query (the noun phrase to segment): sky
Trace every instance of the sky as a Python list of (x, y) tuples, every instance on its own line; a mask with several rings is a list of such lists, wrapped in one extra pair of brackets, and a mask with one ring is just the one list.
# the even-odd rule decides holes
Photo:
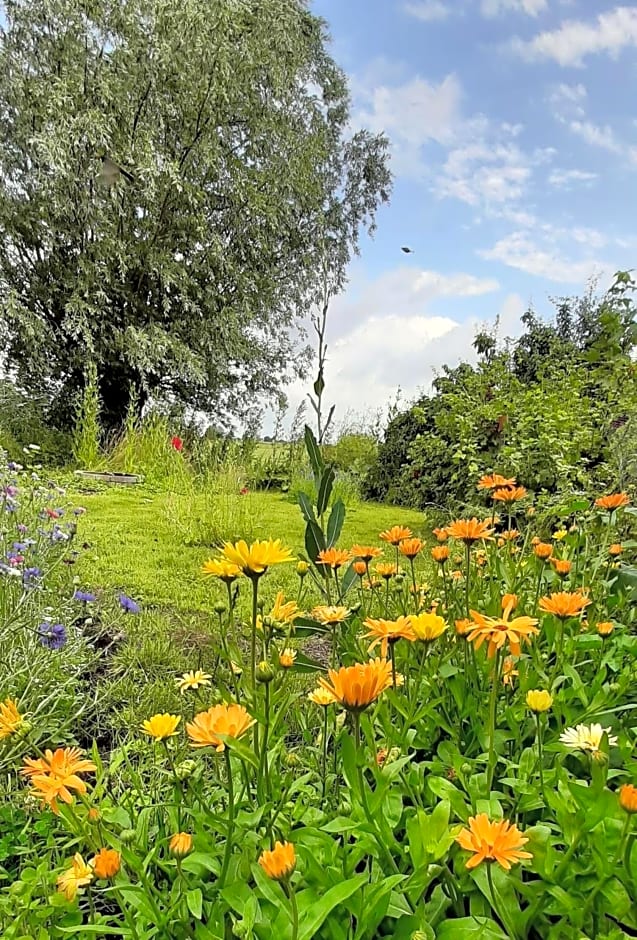
[[(637, 7), (598, 0), (313, 0), (312, 9), (329, 23), (333, 56), (349, 76), (352, 98), (352, 127), (385, 132), (390, 141), (394, 191), (390, 205), (380, 210), (376, 238), (362, 240), (361, 256), (351, 264), (347, 291), (333, 302), (329, 315), (326, 399), (336, 405), (336, 420), (385, 409), (400, 388), (403, 402), (428, 389), (437, 369), (473, 358), (472, 342), (477, 328), (499, 321), (499, 338), (514, 337), (521, 332), (520, 317), (529, 306), (547, 318), (552, 311), (551, 298), (582, 294), (593, 277), (605, 288), (615, 271), (632, 268), (636, 259), (637, 108)], [(288, 387), (291, 411), (308, 391), (309, 381)]]

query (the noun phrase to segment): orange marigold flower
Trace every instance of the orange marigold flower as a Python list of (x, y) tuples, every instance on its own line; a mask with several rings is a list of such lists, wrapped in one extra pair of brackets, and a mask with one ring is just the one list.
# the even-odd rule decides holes
[(341, 705), (350, 710), (359, 711), (373, 703), (392, 683), (392, 676), (391, 663), (385, 660), (375, 659), (363, 664), (358, 663), (348, 667), (341, 667), (338, 671), (331, 668), (328, 672), (328, 679), (320, 678), (318, 683), (335, 697)]
[(455, 622), (455, 627), (456, 633), (460, 636), (464, 636), (470, 632), (470, 631), (476, 625), (469, 618), (465, 618), (463, 619), (457, 619)]
[(609, 546), (608, 552), (612, 556), (619, 556), (623, 551), (623, 546), (619, 543), (614, 543)]
[(93, 823), (98, 822), (101, 818), (101, 813), (99, 809), (95, 807), (91, 807), (88, 811), (87, 816), (88, 821)]
[(171, 838), (169, 844), (169, 849), (172, 854), (179, 857), (182, 857), (186, 855), (191, 851), (193, 843), (193, 838), (191, 834), (184, 832), (177, 832)]
[(287, 879), (293, 872), (296, 866), (296, 855), (294, 845), (288, 842), (283, 842), (276, 841), (273, 849), (264, 851), (259, 858), (259, 864), (268, 877), (274, 880), (283, 881)]
[(279, 655), (279, 665), (283, 668), (287, 669), (292, 667), (296, 659), (296, 650), (289, 648), (285, 648)]
[(383, 579), (388, 580), (395, 576), (398, 570), (395, 564), (389, 563), (380, 563), (375, 566), (375, 573)]
[(411, 537), (412, 533), (411, 529), (403, 526), (396, 525), (391, 528), (380, 533), (379, 536), (380, 539), (389, 543), (394, 546), (398, 545), (403, 540)]
[(119, 871), (121, 863), (121, 858), (120, 853), (115, 850), (106, 848), (101, 848), (93, 858), (88, 862), (93, 870), (95, 877), (102, 879), (107, 879), (112, 877)]
[(433, 533), (436, 537), (437, 541), (441, 543), (447, 541), (448, 537), (448, 532), (446, 527), (437, 527), (433, 529)]
[(431, 551), (431, 555), (434, 561), (435, 561), (439, 564), (444, 564), (448, 560), (450, 553), (448, 546), (444, 545), (440, 545), (432, 548)]
[(561, 577), (565, 577), (570, 573), (572, 566), (571, 560), (563, 559), (551, 558), (550, 561), (553, 566), (556, 573)]
[(627, 494), (623, 492), (611, 494), (600, 497), (595, 500), (595, 506), (599, 508), (610, 512), (629, 504), (630, 500)]
[(472, 610), (473, 626), (472, 632), (468, 635), (468, 640), (475, 643), (476, 651), (487, 639), (488, 643), (487, 655), (489, 659), (494, 657), (497, 650), (501, 649), (508, 640), (510, 652), (513, 656), (520, 656), (521, 651), (520, 647), (521, 641), (529, 642), (532, 635), (539, 633), (536, 619), (526, 616), (522, 616), (509, 620), (513, 608), (510, 603), (505, 609), (501, 618), (486, 616)]
[(83, 751), (75, 747), (57, 748), (54, 753), (49, 749), (45, 750), (44, 756), (36, 759), (27, 758), (21, 771), (22, 775), (28, 778), (33, 792), (44, 800), (56, 815), (59, 811), (57, 800), (59, 799), (68, 804), (73, 802), (72, 789), (81, 794), (88, 792), (86, 784), (79, 775), (85, 773), (94, 772), (97, 768), (93, 761), (83, 758)]
[(503, 662), (502, 677), (503, 685), (512, 687), (516, 676), (519, 676), (519, 671), (515, 669), (516, 661), (512, 656), (506, 656)]
[(505, 530), (501, 535), (501, 538), (505, 541), (513, 541), (517, 539), (521, 533), (516, 529)]
[(619, 794), (619, 801), (622, 808), (628, 813), (637, 813), (637, 787), (630, 784), (625, 784), (620, 787)]
[(320, 551), (316, 560), (318, 564), (323, 564), (330, 567), (335, 570), (347, 563), (350, 559), (351, 555), (349, 551), (332, 547), (325, 550)]
[(404, 556), (410, 559), (414, 559), (420, 552), (424, 546), (424, 542), (419, 538), (416, 537), (404, 540), (399, 545), (399, 552)]
[(459, 581), (463, 579), (463, 574), (461, 570), (454, 570), (452, 573), (451, 577), (455, 580)]
[(613, 632), (614, 628), (614, 623), (610, 621), (603, 621), (597, 623), (596, 628), (598, 634), (603, 637), (609, 636)]
[(485, 860), (498, 862), (504, 869), (509, 870), (512, 865), (524, 859), (532, 859), (532, 853), (520, 850), (529, 840), (512, 824), (506, 820), (490, 821), (486, 813), (482, 813), (475, 817), (470, 817), (468, 821), (468, 828), (464, 828), (457, 837), (456, 841), (463, 849), (474, 853), (465, 865), (469, 869), (474, 868)]
[(20, 729), (23, 723), (24, 719), (18, 710), (16, 702), (8, 698), (0, 703), (0, 740), (10, 736)]
[(256, 722), (243, 706), (236, 704), (222, 704), (213, 706), (207, 710), (199, 713), (185, 726), (193, 747), (199, 747), (214, 746), (219, 753), (225, 749), (225, 745), (220, 735), (226, 736), (238, 739)]
[(447, 528), (449, 535), (454, 538), (462, 541), (469, 546), (481, 539), (487, 539), (492, 536), (493, 530), (487, 521), (480, 521), (475, 517), (469, 520), (457, 520), (450, 524)]
[(550, 613), (561, 619), (567, 619), (573, 617), (579, 616), (591, 601), (579, 592), (557, 592), (541, 598), (539, 604), (540, 609), (546, 613)]
[(542, 560), (546, 560), (550, 558), (553, 552), (553, 547), (550, 543), (546, 543), (539, 541), (534, 546), (534, 552), (535, 556)]
[(516, 478), (507, 478), (499, 474), (498, 473), (483, 475), (479, 480), (477, 486), (478, 490), (487, 489), (495, 489), (505, 487), (514, 487), (516, 484)]
[(507, 593), (502, 596), (501, 602), (501, 606), (504, 611), (507, 607), (513, 610), (517, 608), (519, 601), (518, 595), (511, 593)]
[(362, 560), (368, 562), (375, 558), (380, 556), (383, 554), (383, 550), (377, 547), (362, 545), (357, 543), (351, 547), (351, 556)]
[(352, 565), (353, 569), (358, 576), (362, 578), (366, 575), (367, 570), (367, 566), (365, 562), (360, 560), (356, 560)]
[(387, 759), (389, 752), (388, 748), (380, 748), (376, 754), (376, 762), (377, 766), (382, 767)]
[(516, 487), (504, 487), (496, 489), (492, 494), (492, 498), (498, 501), (511, 503), (525, 498), (527, 494), (526, 488), (522, 486), (518, 486)]
[(368, 648), (369, 654), (380, 642), (382, 658), (386, 658), (388, 653), (388, 644), (393, 644), (402, 638), (414, 641), (415, 637), (409, 617), (402, 616), (395, 620), (377, 619), (367, 618), (364, 623), (368, 630), (364, 637), (373, 639)]

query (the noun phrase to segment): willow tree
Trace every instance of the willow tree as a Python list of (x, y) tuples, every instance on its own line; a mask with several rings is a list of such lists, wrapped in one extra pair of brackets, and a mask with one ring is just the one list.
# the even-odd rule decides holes
[(365, 228), (373, 231), (376, 210), (391, 190), (385, 137), (351, 128), (347, 81), (328, 51), (325, 25), (299, 0), (6, 0), (0, 50), (0, 320), (8, 363), (22, 385), (46, 392), (62, 409), (82, 380), (87, 359), (96, 364), (106, 419), (112, 427), (121, 422), (132, 386), (140, 399), (167, 396), (223, 418), (244, 411), (259, 393), (276, 391), (304, 366), (298, 319), (323, 295), (326, 268), (332, 293), (342, 288), (348, 263)]

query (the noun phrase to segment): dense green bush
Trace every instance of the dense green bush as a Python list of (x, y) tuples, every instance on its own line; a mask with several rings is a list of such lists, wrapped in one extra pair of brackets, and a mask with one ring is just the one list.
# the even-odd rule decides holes
[(629, 456), (637, 422), (636, 366), (631, 356), (637, 341), (632, 293), (636, 285), (628, 275), (619, 274), (610, 290), (599, 300), (589, 297), (560, 302), (554, 324), (542, 323), (531, 311), (524, 316), (525, 331), (519, 341), (498, 352), (494, 337), (480, 333), (474, 344), (480, 356), (475, 367), (465, 363), (454, 369), (446, 368), (435, 381), (432, 394), (422, 398), (390, 422), (377, 459), (365, 478), (364, 495), (418, 508), (452, 505), (470, 499), (475, 476), (493, 469), (514, 476), (531, 491), (559, 496), (574, 491), (587, 491), (599, 484), (630, 486), (636, 482), (636, 461)]

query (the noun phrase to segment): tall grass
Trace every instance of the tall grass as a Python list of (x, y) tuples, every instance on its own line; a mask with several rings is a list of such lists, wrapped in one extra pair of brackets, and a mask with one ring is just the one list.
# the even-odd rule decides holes
[(90, 361), (86, 370), (84, 388), (77, 402), (72, 442), (72, 452), (75, 463), (83, 469), (92, 470), (99, 470), (105, 467), (105, 459), (100, 446), (101, 433), (100, 422), (100, 413), (101, 407), (98, 383), (97, 371), (95, 363)]

